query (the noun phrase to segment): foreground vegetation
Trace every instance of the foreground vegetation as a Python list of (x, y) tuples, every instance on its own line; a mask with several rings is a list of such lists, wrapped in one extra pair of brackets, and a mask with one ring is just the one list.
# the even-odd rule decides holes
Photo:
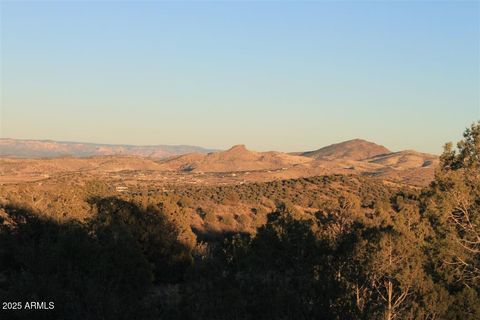
[[(55, 301), (55, 310), (5, 311), (9, 319), (387, 319), (480, 319), (480, 123), (466, 130), (463, 139), (455, 149), (447, 143), (434, 181), (427, 189), (393, 188), (371, 179), (343, 176), (332, 176), (213, 188), (186, 188), (160, 194), (144, 192), (124, 197), (114, 197), (99, 183), (91, 185), (81, 194), (90, 209), (81, 219), (70, 219), (68, 215), (59, 217), (65, 207), (37, 207), (10, 199), (2, 204), (0, 243), (0, 296), (2, 301)], [(248, 212), (219, 215), (214, 210), (243, 202)], [(192, 229), (192, 213), (202, 224)]]

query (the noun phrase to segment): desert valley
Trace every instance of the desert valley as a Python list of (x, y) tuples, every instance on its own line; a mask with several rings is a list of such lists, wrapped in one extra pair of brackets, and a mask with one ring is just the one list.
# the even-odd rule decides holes
[[(376, 318), (435, 319), (436, 315), (455, 316), (464, 312), (453, 307), (456, 300), (475, 293), (464, 286), (476, 283), (477, 271), (460, 266), (443, 270), (429, 267), (432, 262), (444, 266), (439, 259), (461, 260), (475, 269), (477, 229), (470, 226), (476, 206), (480, 125), (472, 125), (454, 150), (449, 144), (440, 157), (411, 150), (393, 152), (381, 145), (358, 139), (342, 142), (311, 151), (285, 153), (250, 151), (243, 145), (236, 145), (225, 151), (210, 150), (189, 146), (117, 146), (45, 141), (1, 139), (0, 212), (3, 271), (0, 275), (0, 293), (11, 298), (35, 293), (58, 307), (47, 316), (100, 319), (104, 317), (86, 304), (107, 310), (107, 319), (138, 317), (142, 319), (204, 319), (261, 318), (268, 311), (267, 319), (294, 319), (298, 310), (305, 310), (302, 319), (371, 319)], [(441, 285), (433, 281), (433, 272), (448, 272), (443, 275), (462, 282)], [(464, 247), (441, 239), (443, 230), (449, 230), (451, 237), (468, 241)], [(25, 310), (6, 314), (25, 320), (38, 314)], [(126, 308), (117, 305), (133, 299), (135, 306)], [(429, 301), (440, 292), (445, 295), (445, 300)], [(460, 212), (447, 208), (461, 204), (466, 209)], [(109, 291), (108, 297), (89, 290)], [(472, 309), (476, 306), (476, 297), (471, 295)], [(447, 217), (437, 226), (437, 217)], [(93, 279), (96, 284), (89, 284), (82, 279)], [(58, 269), (60, 260), (68, 266)], [(98, 275), (90, 275), (90, 268), (96, 271)], [(392, 295), (385, 300), (383, 293)]]
[[(107, 145), (85, 149), (83, 144), (1, 139), (0, 150), (0, 201), (4, 203), (19, 202), (47, 212), (55, 205), (60, 212), (56, 212), (57, 216), (68, 218), (73, 217), (88, 217), (91, 210), (85, 194), (98, 192), (98, 187), (104, 195), (116, 196), (128, 200), (147, 195), (154, 197), (167, 197), (190, 190), (203, 190), (207, 188), (215, 190), (235, 189), (255, 186), (302, 181), (308, 178), (326, 176), (345, 176), (353, 180), (370, 181), (386, 188), (420, 190), (432, 181), (439, 162), (438, 156), (410, 150), (395, 152), (374, 143), (359, 139), (347, 141), (327, 146), (314, 151), (286, 153), (278, 152), (257, 152), (248, 150), (244, 145), (237, 145), (225, 151), (211, 151), (197, 147), (154, 146), (122, 148)], [(210, 207), (220, 221), (226, 216), (251, 216), (251, 207), (257, 204), (231, 201), (228, 206), (218, 206), (208, 202), (202, 204)], [(197, 217), (200, 204), (188, 209), (188, 219), (196, 229), (208, 229), (207, 223)], [(275, 210), (277, 201), (290, 200), (272, 196), (260, 208), (266, 212)], [(312, 210), (308, 205), (296, 203), (298, 210)], [(143, 147), (150, 151), (149, 156), (140, 156)], [(58, 153), (70, 151), (70, 155)], [(231, 231), (236, 228), (225, 227)]]

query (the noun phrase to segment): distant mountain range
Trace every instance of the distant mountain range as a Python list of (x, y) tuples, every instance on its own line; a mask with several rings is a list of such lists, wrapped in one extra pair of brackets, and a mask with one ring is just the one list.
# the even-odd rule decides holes
[(104, 144), (69, 142), (64, 142), (48, 140), (26, 140), (2, 138), (0, 141), (0, 156), (7, 156), (31, 158), (71, 156), (76, 157), (101, 156), (110, 155), (126, 155), (156, 158), (163, 158), (178, 155), (196, 152), (197, 153), (206, 153), (216, 151), (212, 149), (207, 149), (195, 146), (183, 145), (153, 145), (147, 146), (125, 145)]
[[(237, 145), (225, 151), (217, 151), (191, 146), (146, 146), (112, 145), (31, 140), (0, 139), (0, 154), (3, 158), (0, 176), (16, 176), (24, 174), (84, 171), (107, 172), (126, 170), (147, 170), (159, 172), (198, 173), (208, 173), (243, 172), (247, 181), (261, 181), (314, 176), (337, 173), (342, 174), (356, 174), (381, 177), (386, 180), (403, 182), (414, 185), (427, 185), (433, 178), (435, 169), (439, 162), (437, 156), (410, 150), (393, 152), (382, 146), (368, 141), (357, 139), (327, 146), (314, 151), (290, 153), (272, 151), (266, 152), (249, 151), (244, 145)], [(51, 160), (29, 160), (15, 159), (13, 158), (28, 158), (49, 157)], [(69, 158), (61, 158), (61, 156), (74, 156)]]

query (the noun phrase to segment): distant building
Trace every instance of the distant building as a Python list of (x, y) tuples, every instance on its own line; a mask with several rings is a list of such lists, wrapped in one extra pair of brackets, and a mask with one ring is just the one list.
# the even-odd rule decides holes
[(124, 186), (116, 186), (116, 188), (115, 188), (117, 192), (123, 192), (128, 191), (128, 187)]

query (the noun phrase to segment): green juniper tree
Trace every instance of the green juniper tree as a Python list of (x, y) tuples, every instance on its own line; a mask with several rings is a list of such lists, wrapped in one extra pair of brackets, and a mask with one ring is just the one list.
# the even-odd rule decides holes
[(449, 279), (459, 282), (468, 287), (480, 288), (480, 122), (473, 125), (465, 131), (463, 140), (458, 142), (456, 151), (452, 148), (452, 144), (447, 144), (441, 158), (440, 168), (437, 173), (429, 196), (427, 200), (428, 210), (433, 225), (435, 229), (438, 243), (441, 249), (440, 253), (441, 259), (439, 264)]

